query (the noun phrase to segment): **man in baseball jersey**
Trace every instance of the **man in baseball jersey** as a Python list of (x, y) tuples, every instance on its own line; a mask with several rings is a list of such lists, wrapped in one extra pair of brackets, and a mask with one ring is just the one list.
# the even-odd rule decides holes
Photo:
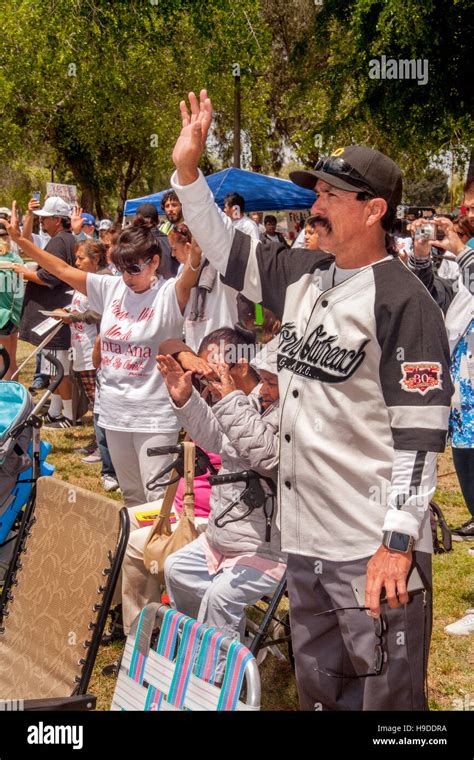
[[(287, 250), (277, 243), (260, 243), (236, 229), (217, 207), (198, 166), (212, 116), (212, 104), (203, 89), (199, 100), (190, 93), (191, 115), (184, 102), (180, 104), (183, 126), (172, 155), (177, 170), (171, 183), (180, 198), (188, 227), (226, 283), (274, 312), (282, 322), (278, 356), (281, 407), (279, 485), (279, 516), (283, 550), (287, 552), (291, 621), (300, 704), (303, 710), (426, 710), (424, 685), (431, 629), (431, 535), (428, 504), (435, 488), (437, 453), (444, 450), (452, 389), (449, 373), (449, 350), (441, 312), (423, 285), (396, 257), (389, 236), (401, 198), (402, 182), (399, 166), (380, 152), (353, 144), (318, 162), (315, 170), (292, 173), (293, 181), (316, 190), (318, 197), (311, 211), (318, 225), (320, 250)], [(416, 569), (422, 589), (409, 593), (409, 578)], [(362, 592), (365, 584), (365, 602), (357, 602), (354, 586)]]

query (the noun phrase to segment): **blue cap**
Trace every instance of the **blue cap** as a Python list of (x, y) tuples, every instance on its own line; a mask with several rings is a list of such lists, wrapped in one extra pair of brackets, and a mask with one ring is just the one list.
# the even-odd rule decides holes
[(95, 219), (93, 215), (85, 212), (83, 212), (81, 216), (82, 216), (83, 223), (95, 226)]

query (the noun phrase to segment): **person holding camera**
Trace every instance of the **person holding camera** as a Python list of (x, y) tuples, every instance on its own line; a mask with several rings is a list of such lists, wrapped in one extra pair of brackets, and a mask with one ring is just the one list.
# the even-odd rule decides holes
[[(443, 311), (451, 352), (451, 375), (455, 390), (452, 402), (449, 431), (452, 444), (453, 461), (464, 498), (471, 515), (468, 521), (452, 531), (454, 540), (474, 540), (474, 249), (465, 244), (457, 232), (454, 223), (443, 218), (435, 220), (428, 230), (422, 220), (415, 221), (412, 226), (414, 237), (414, 254), (410, 259), (410, 265), (425, 285)], [(450, 280), (436, 276), (430, 258), (430, 247), (435, 243), (440, 249), (453, 251), (456, 255), (460, 273), (458, 279)], [(426, 237), (430, 231), (432, 238)]]
[[(459, 541), (474, 540), (474, 251), (459, 234), (454, 223), (446, 219), (437, 219), (432, 226), (437, 229), (427, 229), (421, 220), (413, 223), (414, 245), (414, 254), (408, 263), (424, 284), (443, 311), (451, 352), (451, 376), (455, 391), (453, 396), (449, 428), (453, 461), (465, 503), (470, 513), (469, 519), (459, 527), (452, 530), (453, 539)], [(455, 279), (449, 280), (436, 275), (430, 259), (430, 247), (435, 243), (441, 249), (453, 251), (456, 255), (460, 275)], [(469, 609), (463, 618), (445, 627), (446, 632), (453, 635), (467, 635), (474, 632), (474, 610)]]
[[(176, 169), (170, 183), (180, 198), (189, 229), (226, 282), (248, 298), (272, 310), (282, 322), (277, 360), (280, 390), (279, 520), (283, 551), (288, 552), (288, 586), (297, 683), (302, 710), (425, 710), (427, 705), (424, 688), (431, 628), (431, 534), (428, 505), (435, 488), (437, 453), (444, 451), (452, 389), (449, 374), (449, 350), (442, 315), (426, 289), (396, 257), (390, 235), (403, 189), (400, 168), (383, 153), (353, 144), (319, 160), (315, 170), (292, 173), (293, 181), (318, 192), (314, 208), (322, 251), (285, 249), (277, 243), (260, 243), (239, 232), (219, 210), (198, 167), (212, 117), (212, 103), (203, 89), (199, 100), (190, 92), (191, 114), (181, 101), (182, 129), (172, 154)], [(409, 595), (409, 573), (416, 566), (424, 589)], [(358, 604), (352, 582), (365, 579), (365, 605)]]

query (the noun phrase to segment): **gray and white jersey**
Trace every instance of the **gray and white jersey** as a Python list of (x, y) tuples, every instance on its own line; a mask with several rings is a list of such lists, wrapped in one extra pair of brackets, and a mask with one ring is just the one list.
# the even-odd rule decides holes
[(234, 228), (219, 211), (201, 175), (193, 184), (181, 187), (173, 176), (172, 183), (180, 198), (187, 224), (213, 265), (222, 273), (224, 282), (274, 312), (282, 323), (278, 356), (280, 404), (279, 513), (283, 551), (337, 561), (353, 560), (372, 555), (381, 544), (383, 530), (398, 530), (416, 537), (416, 550), (431, 551), (431, 534), (427, 507), (435, 486), (436, 453), (444, 450), (452, 391), (449, 369), (449, 350), (441, 312), (421, 282), (398, 260), (388, 257), (362, 269), (335, 285), (335, 257), (320, 251), (286, 249), (275, 243), (258, 243)]

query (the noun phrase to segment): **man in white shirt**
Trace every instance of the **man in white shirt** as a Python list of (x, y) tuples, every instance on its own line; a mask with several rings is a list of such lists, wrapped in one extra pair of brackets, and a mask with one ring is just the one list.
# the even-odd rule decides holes
[(238, 229), (258, 241), (260, 237), (259, 230), (257, 224), (248, 217), (244, 215), (245, 205), (245, 200), (238, 192), (229, 192), (224, 199), (224, 212), (232, 221), (235, 228)]

